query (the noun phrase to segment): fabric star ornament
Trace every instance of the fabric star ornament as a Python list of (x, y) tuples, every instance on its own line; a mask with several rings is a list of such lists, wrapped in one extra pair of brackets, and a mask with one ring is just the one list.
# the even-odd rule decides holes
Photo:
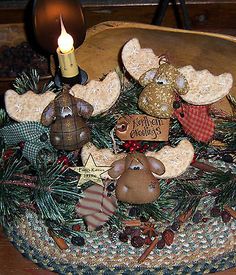
[(90, 181), (92, 181), (97, 184), (103, 186), (103, 182), (101, 177), (102, 176), (100, 175), (107, 171), (112, 167), (106, 166), (96, 166), (96, 164), (91, 154), (90, 154), (86, 163), (85, 166), (77, 167), (70, 167), (70, 168), (81, 175), (78, 182), (78, 186), (82, 185), (87, 182)]
[(180, 108), (176, 109), (174, 113), (177, 118), (182, 125), (185, 132), (187, 134), (193, 137), (195, 140), (207, 143), (208, 142), (213, 138), (215, 126), (208, 112), (208, 106), (199, 106), (186, 104), (182, 103)]
[(78, 215), (84, 219), (87, 225), (89, 231), (94, 231), (97, 227), (101, 226), (107, 222), (110, 216), (114, 214), (117, 207), (117, 199), (113, 196), (108, 196), (108, 192), (105, 187), (96, 184), (89, 187), (84, 191), (83, 196), (84, 196), (79, 202), (76, 206), (76, 211)]

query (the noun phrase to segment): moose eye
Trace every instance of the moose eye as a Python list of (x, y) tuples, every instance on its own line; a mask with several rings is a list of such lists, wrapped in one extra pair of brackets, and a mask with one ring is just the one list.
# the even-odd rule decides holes
[(61, 117), (64, 118), (67, 116), (72, 116), (73, 114), (73, 112), (70, 106), (64, 106), (66, 107), (62, 107), (61, 112)]
[(141, 165), (132, 165), (128, 168), (131, 170), (139, 170), (143, 169), (143, 166)]
[(166, 80), (168, 79), (162, 78), (158, 78), (157, 80), (156, 78), (156, 83), (161, 85), (165, 85), (170, 83)]

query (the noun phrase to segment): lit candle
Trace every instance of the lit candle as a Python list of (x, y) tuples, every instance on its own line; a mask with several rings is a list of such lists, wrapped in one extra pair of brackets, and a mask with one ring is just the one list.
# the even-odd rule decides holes
[(61, 28), (61, 33), (58, 39), (58, 46), (57, 51), (62, 77), (67, 78), (72, 78), (78, 75), (79, 73), (78, 65), (77, 64), (73, 45), (74, 41), (71, 35), (67, 33), (65, 28), (61, 17), (60, 16)]

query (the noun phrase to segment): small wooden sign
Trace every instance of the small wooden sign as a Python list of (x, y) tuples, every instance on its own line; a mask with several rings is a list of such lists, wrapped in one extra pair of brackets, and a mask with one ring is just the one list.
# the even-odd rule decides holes
[(139, 115), (127, 115), (122, 117), (118, 119), (116, 127), (115, 132), (118, 138), (122, 140), (135, 140), (156, 141), (168, 141), (169, 130), (169, 126), (170, 120), (168, 119), (161, 119), (146, 115)]

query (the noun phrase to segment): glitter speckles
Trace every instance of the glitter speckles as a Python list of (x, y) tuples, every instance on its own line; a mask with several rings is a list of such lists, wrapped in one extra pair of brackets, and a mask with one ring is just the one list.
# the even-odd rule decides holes
[(153, 116), (160, 118), (168, 118), (172, 115), (173, 111), (173, 108), (174, 94), (172, 90), (171, 86), (151, 83), (151, 84), (144, 88), (139, 98), (139, 100), (138, 104), (140, 109), (146, 113)]

